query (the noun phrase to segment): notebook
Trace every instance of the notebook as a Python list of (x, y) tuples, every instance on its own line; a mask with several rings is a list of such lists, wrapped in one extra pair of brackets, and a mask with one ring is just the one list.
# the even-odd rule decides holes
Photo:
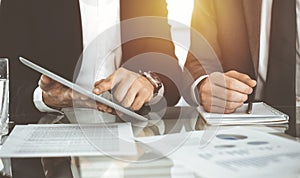
[(86, 96), (96, 101), (106, 105), (128, 116), (130, 116), (130, 120), (133, 121), (145, 121), (149, 120), (145, 117), (134, 112), (115, 103), (99, 95), (97, 95), (76, 84), (65, 79), (44, 68), (33, 63), (27, 59), (20, 57), (19, 59), (22, 63), (30, 68), (39, 72), (62, 84), (68, 87), (73, 89), (73, 90)]
[(245, 104), (241, 107), (236, 110), (236, 112), (229, 114), (207, 113), (209, 112), (204, 111), (203, 107), (199, 106), (197, 109), (207, 124), (212, 125), (239, 125), (256, 124), (273, 125), (280, 124), (284, 124), (288, 123), (289, 117), (285, 114), (278, 110), (270, 106), (263, 102), (255, 102), (257, 103), (253, 103), (252, 113), (250, 114), (246, 113), (248, 104)]

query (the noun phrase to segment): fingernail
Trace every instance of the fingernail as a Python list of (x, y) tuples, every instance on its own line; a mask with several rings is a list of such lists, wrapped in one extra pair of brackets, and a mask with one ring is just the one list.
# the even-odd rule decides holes
[(100, 92), (101, 91), (97, 88), (95, 88), (94, 91), (94, 93), (99, 94)]
[(253, 91), (253, 89), (251, 87), (249, 90), (249, 93), (252, 93)]

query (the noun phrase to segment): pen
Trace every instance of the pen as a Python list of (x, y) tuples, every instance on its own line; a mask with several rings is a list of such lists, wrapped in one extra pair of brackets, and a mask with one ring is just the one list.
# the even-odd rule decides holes
[(251, 114), (252, 110), (253, 102), (251, 101), (248, 102), (247, 114)]
[(255, 97), (255, 95), (256, 87), (254, 87), (253, 91), (250, 96), (249, 99), (247, 110), (247, 114), (251, 114), (252, 112), (253, 104)]

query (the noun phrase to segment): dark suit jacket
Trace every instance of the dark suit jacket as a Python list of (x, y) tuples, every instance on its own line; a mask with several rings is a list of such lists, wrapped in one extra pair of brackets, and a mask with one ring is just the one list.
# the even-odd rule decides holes
[[(47, 1), (33, 0), (2, 0), (0, 12), (0, 57), (9, 57), (10, 67), (10, 117), (17, 122), (26, 123), (36, 121), (40, 114), (33, 105), (32, 98), (33, 91), (37, 86), (40, 74), (29, 69), (18, 62), (18, 56), (24, 56), (72, 81), (75, 67), (82, 52), (82, 37), (81, 18), (78, 0), (51, 0)], [(136, 21), (134, 28), (128, 23), (122, 24), (121, 28), (122, 48), (123, 55), (122, 64), (130, 59), (139, 55), (153, 52), (161, 54), (165, 54), (165, 56), (160, 55), (158, 59), (148, 60), (147, 64), (141, 67), (142, 70), (148, 70), (165, 67), (162, 58), (169, 58), (176, 59), (174, 52), (174, 47), (171, 41), (170, 28), (165, 18), (160, 20), (145, 24), (142, 20)], [(121, 0), (120, 16), (122, 21), (145, 16), (167, 17), (166, 1), (162, 0)], [(173, 105), (179, 100), (179, 94), (173, 82), (166, 77), (162, 76), (166, 90), (165, 95), (168, 101), (168, 105)], [(129, 37), (137, 33), (149, 33), (144, 36), (128, 41)], [(179, 73), (180, 69), (178, 66), (173, 66), (174, 73)], [(153, 33), (160, 34), (162, 38), (150, 36)], [(162, 61), (160, 65), (156, 64), (153, 66), (149, 65), (157, 62)], [(129, 66), (124, 66), (130, 69), (137, 71)]]
[[(217, 71), (222, 72), (226, 72), (230, 70), (236, 70), (248, 74), (253, 77), (257, 71), (257, 67), (260, 31), (260, 26), (261, 0), (231, 0), (227, 1), (217, 0), (195, 0), (195, 5), (192, 20), (192, 31), (191, 29), (192, 40), (190, 50), (185, 67), (190, 71), (194, 78), (197, 78), (202, 75)], [(211, 63), (206, 59), (201, 59), (196, 55), (198, 41), (194, 40), (196, 36), (202, 36), (206, 39), (216, 53), (219, 59), (219, 66), (212, 69), (207, 66)]]

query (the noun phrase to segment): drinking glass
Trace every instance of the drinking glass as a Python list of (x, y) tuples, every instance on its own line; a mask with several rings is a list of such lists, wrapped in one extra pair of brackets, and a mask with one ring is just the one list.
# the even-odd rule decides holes
[(9, 114), (9, 68), (8, 59), (2, 58), (0, 58), (0, 133), (1, 139), (4, 135), (8, 134), (8, 130)]

